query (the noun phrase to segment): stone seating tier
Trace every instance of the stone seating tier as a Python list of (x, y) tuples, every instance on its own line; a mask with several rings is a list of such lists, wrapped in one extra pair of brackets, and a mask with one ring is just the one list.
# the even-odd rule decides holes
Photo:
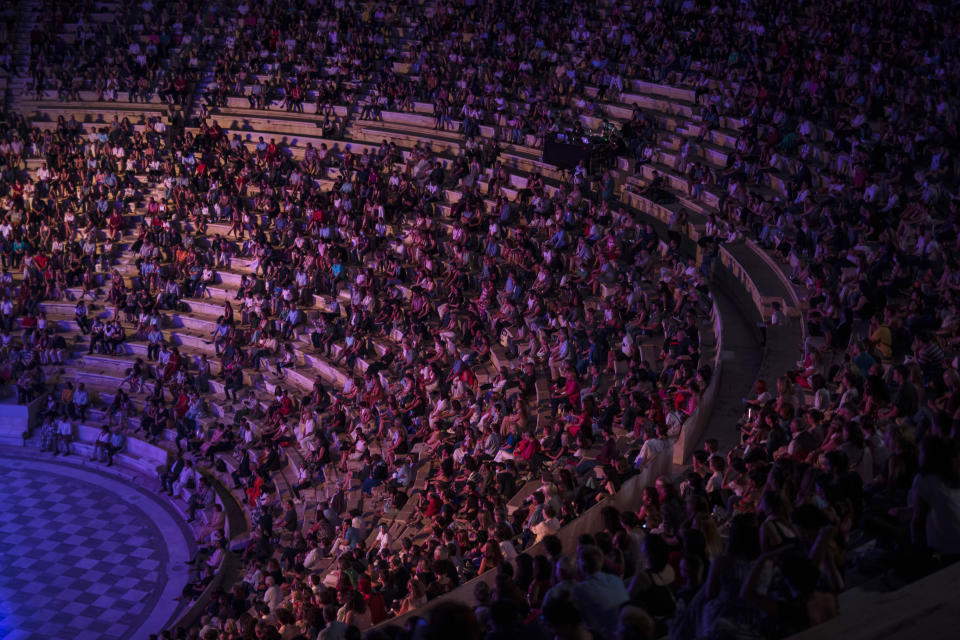
[[(416, 142), (427, 142), (433, 145), (442, 145), (459, 141), (460, 136), (451, 132), (436, 132), (424, 131), (428, 127), (432, 129), (433, 118), (418, 104), (418, 111), (425, 115), (405, 114), (395, 115), (384, 111), (384, 121), (372, 121), (361, 130), (371, 135), (385, 132), (402, 146), (412, 147)], [(164, 331), (178, 338), (192, 356), (212, 352), (212, 347), (207, 351), (208, 344), (203, 343), (202, 334), (209, 330), (222, 305), (200, 300), (187, 300), (189, 313), (170, 314), (172, 325)], [(517, 189), (526, 187), (528, 177), (522, 173), (547, 173), (554, 169), (538, 160), (538, 152), (528, 153), (524, 150), (504, 152), (501, 156), (510, 173), (510, 184)], [(298, 115), (288, 119), (281, 113), (257, 111), (264, 118), (245, 132), (247, 145), (256, 144), (249, 137), (262, 131), (266, 140), (271, 132), (265, 127), (290, 127), (283, 135), (304, 133), (311, 124), (315, 130), (315, 123), (304, 124), (302, 129), (295, 123)], [(216, 301), (229, 298), (233, 286), (238, 286), (240, 274), (249, 270), (249, 262), (237, 257), (231, 264), (229, 270), (219, 271), (220, 287), (210, 287)], [(412, 497), (406, 508), (397, 514), (391, 524), (391, 530), (397, 533), (418, 527), (413, 521), (412, 506), (415, 501)], [(298, 344), (298, 353), (310, 371), (321, 370), (326, 362), (301, 351)], [(231, 104), (227, 114), (215, 114), (215, 118), (232, 117), (253, 119), (241, 108), (237, 109)], [(298, 387), (305, 383), (312, 384), (312, 378), (295, 369), (288, 372)], [(415, 487), (422, 487), (431, 470), (428, 463), (419, 467)], [(542, 376), (537, 383), (537, 397), (543, 399), (549, 397), (549, 386)], [(290, 141), (284, 140), (293, 149), (299, 151), (305, 143), (304, 137), (298, 135)], [(301, 468), (302, 458), (298, 461), (296, 452), (288, 456), (290, 470), (296, 471)], [(492, 361), (493, 366), (501, 369), (511, 363), (504, 363), (495, 346)], [(283, 476), (278, 483), (278, 487), (285, 496), (291, 477)], [(261, 382), (268, 395), (277, 381), (272, 382), (265, 376)], [(350, 144), (355, 152), (360, 152), (365, 147), (358, 145), (356, 141), (332, 141), (341, 144)], [(638, 104), (664, 108), (670, 110), (668, 106), (645, 100), (637, 99)], [(449, 202), (455, 202), (460, 194), (454, 190), (448, 190), (447, 194)], [(84, 356), (88, 365), (101, 362), (100, 358)], [(676, 119), (668, 118), (664, 121), (683, 131)], [(731, 139), (720, 134), (711, 134), (711, 138), (719, 137), (724, 143), (729, 143)], [(547, 179), (558, 180), (563, 176), (558, 171), (553, 175), (546, 175)], [(678, 101), (690, 98), (691, 93), (674, 96)], [(440, 206), (440, 213), (449, 213), (449, 203)], [(227, 228), (211, 226), (208, 233), (214, 230), (225, 232)], [(117, 358), (123, 367), (131, 360), (125, 358)], [(622, 111), (614, 111), (613, 116), (629, 117)], [(315, 305), (318, 309), (326, 309), (320, 299)], [(374, 149), (379, 140), (372, 139), (369, 148)], [(677, 114), (692, 114), (692, 112), (676, 109)], [(72, 317), (72, 304), (64, 315)], [(512, 197), (516, 197), (516, 190), (512, 189), (507, 192)], [(61, 325), (64, 329), (75, 330), (75, 327)], [(352, 503), (356, 497), (356, 488), (353, 489)], [(278, 124), (271, 126), (273, 115)], [(489, 132), (482, 131), (485, 135), (493, 133), (491, 127)], [(229, 126), (230, 134), (236, 127)], [(130, 274), (128, 267), (124, 274)], [(57, 322), (71, 322), (65, 319)], [(115, 381), (116, 377), (106, 376)]]

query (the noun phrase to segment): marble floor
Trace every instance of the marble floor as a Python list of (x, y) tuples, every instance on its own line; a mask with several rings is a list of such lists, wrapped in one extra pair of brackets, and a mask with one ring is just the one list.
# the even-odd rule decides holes
[(174, 600), (189, 577), (186, 562), (194, 551), (190, 537), (175, 513), (149, 493), (99, 469), (67, 461), (31, 458), (0, 451), (0, 640), (91, 640), (98, 639), (121, 640), (144, 638), (176, 619), (180, 604)]

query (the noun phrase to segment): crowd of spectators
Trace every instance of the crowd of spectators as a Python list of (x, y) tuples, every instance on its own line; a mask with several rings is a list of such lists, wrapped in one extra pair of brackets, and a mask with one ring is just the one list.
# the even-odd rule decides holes
[(14, 40), (17, 24), (17, 14), (13, 6), (2, 9), (4, 10), (0, 11), (0, 77), (8, 78), (15, 72), (13, 60)]
[[(54, 2), (32, 39), (35, 86), (58, 88), (65, 99), (76, 89), (158, 91), (179, 73), (192, 78), (216, 42), (224, 45), (204, 97), (212, 109), (241, 94), (255, 107), (302, 111), (305, 100), (331, 119), (339, 106), (370, 116), (432, 102), (438, 129), (458, 120), (469, 138), (463, 155), (450, 161), (419, 145), (406, 155), (390, 142), (361, 153), (308, 146), (302, 156), (263, 139), (254, 148), (207, 120), (196, 134), (168, 135), (161, 119), (137, 129), (122, 119), (90, 131), (67, 119), (45, 132), (8, 113), (2, 147), (5, 222), (1, 225), (3, 272), (3, 369), (24, 402), (47, 390), (46, 373), (65, 356), (37, 303), (103, 289), (119, 323), (103, 324), (78, 303), (75, 319), (95, 351), (120, 354), (129, 338), (151, 346), (124, 381), (141, 406), (118, 393), (109, 412), (120, 423), (137, 412), (142, 436), (159, 441), (172, 428), (179, 454), (162, 476), (164, 489), (188, 497), (189, 516), (206, 511), (196, 575), (183, 597), (200, 595), (227, 552), (222, 519), (196, 466), (216, 467), (217, 453), (232, 453), (255, 531), (241, 551), (244, 575), (233, 587), (215, 592), (193, 634), (203, 637), (354, 637), (395, 614), (410, 612), (476, 576), (494, 571), (493, 587), (477, 582), (474, 607), (446, 602), (400, 629), (371, 631), (371, 637), (445, 637), (446, 628), (489, 637), (700, 638), (782, 636), (836, 616), (839, 593), (853, 574), (887, 571), (885, 582), (896, 586), (951, 562), (960, 554), (960, 481), (957, 470), (956, 262), (956, 20), (941, 4), (749, 3), (685, 0), (632, 7), (576, 3), (447, 2), (396, 14), (384, 3), (347, 7), (345, 2), (232, 6), (224, 15), (130, 4), (117, 24), (81, 24), (78, 49), (54, 36), (90, 8)], [(740, 425), (741, 444), (726, 453), (707, 440), (682, 479), (659, 478), (632, 510), (605, 509), (602, 528), (566, 549), (555, 533), (664, 452), (711, 377), (698, 349), (709, 274), (677, 257), (678, 235), (663, 239), (600, 184), (536, 177), (512, 199), (494, 140), (481, 137), (481, 124), (515, 144), (580, 126), (630, 90), (629, 78), (693, 87), (699, 95), (693, 135), (680, 146), (677, 169), (697, 201), (719, 200), (705, 230), (720, 243), (750, 236), (785, 265), (806, 303), (802, 358), (793, 370), (754, 389)], [(223, 304), (209, 357), (184, 354), (165, 339), (163, 318), (217, 286), (218, 274), (248, 261), (253, 270)], [(663, 119), (636, 108), (620, 129), (628, 158), (655, 162)], [(69, 452), (70, 419), (86, 412), (67, 385), (49, 400), (42, 444)], [(353, 484), (389, 518), (414, 501), (410, 524), (399, 541), (345, 504)], [(299, 352), (323, 356), (340, 373), (305, 388), (291, 382)], [(232, 424), (210, 418), (214, 381), (240, 403)], [(303, 458), (291, 499), (280, 502), (275, 478), (296, 450)], [(138, 278), (133, 289), (111, 264), (132, 232)], [(122, 52), (106, 75), (88, 73), (102, 46)], [(247, 386), (252, 369), (272, 371), (273, 397)], [(127, 33), (185, 34), (179, 42), (128, 41)], [(514, 512), (506, 504), (531, 479), (541, 484)], [(877, 545), (854, 564), (851, 551), (868, 538)], [(641, 356), (653, 338), (661, 343), (656, 363)], [(95, 452), (113, 461), (110, 431)], [(46, 163), (31, 177), (22, 161), (32, 156)], [(710, 164), (706, 152), (722, 149), (727, 166)], [(729, 130), (737, 137), (734, 150), (715, 144)], [(300, 516), (300, 497), (324, 495)], [(215, 222), (230, 226), (229, 233), (204, 235)], [(135, 230), (125, 221), (134, 210), (145, 213)]]
[(201, 62), (206, 60), (214, 49), (224, 16), (218, 14), (218, 9), (226, 9), (227, 2), (192, 6), (185, 2), (172, 3), (124, 0), (100, 8), (93, 2), (67, 2), (63, 0), (45, 0), (40, 3), (38, 18), (30, 33), (29, 77), (34, 94), (39, 99), (49, 90), (55, 91), (60, 101), (80, 101), (80, 91), (94, 91), (97, 101), (116, 102), (123, 96), (128, 103), (149, 103), (155, 96), (165, 103), (183, 105), (189, 97), (202, 69)]
[(314, 102), (316, 114), (336, 117), (333, 105), (351, 105), (356, 102), (357, 92), (369, 79), (376, 63), (384, 58), (387, 39), (385, 33), (391, 24), (382, 15), (378, 15), (381, 31), (369, 28), (370, 16), (363, 17), (364, 7), (346, 6), (342, 3), (318, 3), (296, 2), (293, 7), (265, 4), (241, 5), (237, 10), (237, 16), (224, 38), (224, 46), (214, 65), (214, 80), (205, 88), (205, 102), (212, 107), (226, 106), (229, 97), (246, 97), (251, 108), (268, 109), (277, 102), (287, 111), (304, 112), (304, 102)]
[[(541, 185), (509, 202), (495, 183), (483, 193), (475, 179), (452, 208), (442, 210), (435, 195), (441, 188), (460, 187), (469, 173), (449, 176), (429, 151), (418, 147), (405, 160), (386, 142), (376, 153), (320, 158), (309, 151), (299, 161), (277, 149), (252, 150), (206, 125), (193, 140), (203, 174), (178, 189), (198, 201), (186, 216), (202, 229), (205, 199), (211, 223), (233, 223), (233, 232), (203, 248), (175, 236), (194, 272), (219, 267), (224, 253), (252, 259), (253, 277), (226, 306), (212, 337), (230, 392), (232, 376), (267, 365), (283, 380), (297, 357), (278, 343), (300, 335), (296, 348), (319, 354), (348, 373), (339, 389), (317, 379), (309, 393), (292, 392), (281, 382), (269, 407), (255, 399), (233, 429), (217, 424), (195, 439), (194, 389), (182, 390), (184, 413), (177, 412), (178, 446), (203, 455), (239, 444), (236, 481), (246, 481), (257, 527), (243, 554), (248, 569), (239, 594), (244, 602), (278, 614), (332, 557), (336, 561), (325, 594), (356, 603), (365, 575), (378, 586), (403, 580), (419, 563), (456, 544), (457, 561), (445, 564), (445, 577), (384, 595), (378, 617), (407, 611), (477, 574), (505, 565), (501, 545), (522, 548), (558, 529), (652, 461), (653, 443), (674, 438), (710, 379), (710, 368), (700, 362), (699, 331), (709, 303), (702, 274), (686, 262), (660, 264), (660, 238), (625, 211), (570, 184), (551, 197)], [(299, 523), (293, 501), (284, 507), (284, 537), (276, 536), (275, 515), (261, 498), (282, 462), (281, 445), (296, 445), (304, 457), (294, 495), (308, 494), (310, 485), (338, 489), (309, 516), (313, 526)], [(379, 489), (385, 501), (375, 515), (397, 513), (419, 491), (409, 535), (393, 542), (384, 531), (373, 546), (366, 544), (373, 522), (343, 510), (351, 473), (368, 495)], [(542, 479), (543, 488), (512, 515), (505, 502), (531, 478)], [(662, 342), (657, 364), (642, 359), (644, 340)], [(427, 483), (414, 487), (416, 462), (429, 461)], [(222, 616), (238, 602), (215, 598), (210, 610)], [(150, 403), (164, 403), (162, 390), (174, 371), (155, 384)], [(334, 184), (317, 181), (332, 162), (338, 165)], [(263, 570), (277, 556), (279, 573), (270, 585)], [(230, 190), (247, 176), (254, 196)], [(290, 609), (302, 623), (315, 609)], [(216, 192), (195, 180), (217, 181)], [(554, 385), (538, 385), (538, 376), (550, 377)], [(345, 287), (350, 302), (337, 301)], [(357, 624), (372, 622), (357, 612)], [(319, 296), (324, 310), (311, 309)]]
[[(446, 588), (503, 561), (482, 555), (499, 535), (528, 545), (613, 491), (647, 460), (623, 444), (675, 435), (709, 379), (709, 368), (699, 368), (699, 324), (708, 303), (702, 275), (687, 264), (659, 265), (660, 239), (625, 212), (571, 185), (551, 196), (540, 183), (509, 203), (495, 181), (482, 196), (477, 169), (494, 159), (477, 152), (463, 159), (475, 167), (449, 176), (425, 148), (404, 158), (388, 143), (376, 154), (334, 156), (323, 149), (297, 160), (271, 143), (251, 150), (214, 124), (171, 141), (160, 118), (136, 128), (124, 119), (90, 129), (63, 118), (51, 132), (32, 129), (22, 117), (8, 117), (9, 175), (10, 268), (20, 268), (24, 279), (9, 291), (18, 301), (7, 313), (25, 329), (13, 369), (41, 379), (23, 392), (23, 402), (42, 390), (44, 366), (57, 364), (40, 343), (47, 326), (31, 331), (40, 300), (64, 300), (81, 289), (73, 320), (89, 340), (88, 352), (122, 356), (124, 341), (146, 341), (148, 358), (133, 362), (125, 382), (142, 411), (119, 389), (107, 413), (120, 423), (138, 413), (140, 433), (156, 441), (172, 426), (177, 449), (211, 464), (216, 451), (237, 451), (236, 481), (246, 481), (259, 528), (244, 556), (263, 560), (274, 552), (270, 510), (261, 498), (282, 460), (280, 445), (297, 444), (306, 457), (306, 472), (296, 490), (348, 473), (347, 460), (358, 462), (365, 492), (392, 479), (388, 510), (399, 510), (413, 481), (412, 464), (419, 458), (437, 460), (436, 477), (422, 491), (416, 517), (423, 519), (424, 549), (442, 546), (456, 510), (462, 551), (472, 556)], [(204, 420), (211, 378), (221, 377), (228, 395), (241, 389), (244, 371), (270, 363), (281, 377), (293, 351), (277, 347), (295, 331), (349, 374), (341, 390), (318, 381), (303, 397), (280, 383), (273, 404), (252, 395), (232, 426)], [(218, 361), (192, 360), (164, 340), (163, 312), (180, 311), (182, 298), (197, 297), (235, 257), (252, 259), (253, 273), (225, 306), (212, 336)], [(355, 517), (280, 545), (287, 569), (299, 568), (306, 554), (352, 564), (364, 524)], [(67, 383), (46, 409), (42, 438), (56, 452), (70, 453), (71, 419), (84, 421), (88, 402)], [(190, 516), (199, 508), (195, 464), (178, 457), (162, 475), (173, 496), (188, 496)], [(506, 521), (505, 503), (526, 478), (544, 477), (550, 496), (538, 491), (519, 514)], [(503, 336), (505, 360), (524, 363), (517, 372), (505, 370), (482, 385), (476, 373), (491, 369), (491, 343)], [(138, 273), (133, 290), (112, 262), (128, 239)], [(444, 217), (437, 203), (439, 188), (465, 186), (470, 190)], [(661, 366), (641, 362), (641, 342), (663, 335)], [(232, 224), (231, 234), (206, 241), (193, 233), (215, 222)], [(114, 321), (88, 317), (87, 297), (110, 308)], [(197, 595), (213, 569), (209, 559), (183, 596)], [(535, 381), (541, 370), (556, 383), (544, 398)], [(559, 420), (532, 420), (537, 403), (548, 406)], [(23, 170), (27, 157), (45, 161), (32, 177)], [(208, 535), (213, 558), (224, 543), (216, 530)], [(381, 354), (361, 379), (356, 362)], [(341, 315), (337, 295), (346, 284), (351, 298)], [(312, 318), (315, 296), (324, 296), (325, 311)], [(134, 209), (144, 212), (136, 228), (125, 228)], [(471, 536), (473, 517), (483, 519), (487, 529)], [(399, 598), (388, 605), (397, 612), (415, 606)], [(248, 580), (251, 603), (265, 584)], [(336, 164), (337, 182), (319, 181)], [(470, 490), (466, 503), (456, 490)], [(381, 557), (391, 557), (384, 539)]]

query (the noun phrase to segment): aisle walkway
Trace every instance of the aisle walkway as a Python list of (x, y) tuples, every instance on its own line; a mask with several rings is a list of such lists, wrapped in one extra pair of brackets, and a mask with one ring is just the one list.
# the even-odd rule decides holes
[(741, 399), (750, 393), (763, 361), (764, 350), (759, 341), (759, 331), (741, 311), (735, 301), (720, 291), (718, 287), (712, 287), (712, 293), (723, 323), (722, 348), (722, 372), (719, 391), (716, 398), (713, 411), (704, 434), (704, 438), (715, 438), (719, 441), (721, 453), (728, 451), (739, 442), (739, 435), (734, 426), (741, 417), (744, 409)]

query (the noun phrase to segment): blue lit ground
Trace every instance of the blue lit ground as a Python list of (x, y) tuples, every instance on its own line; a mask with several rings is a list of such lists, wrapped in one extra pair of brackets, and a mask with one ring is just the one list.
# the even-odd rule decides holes
[(56, 461), (36, 452), (33, 459), (0, 454), (0, 640), (78, 640), (146, 638), (149, 633), (159, 631), (176, 613), (179, 604), (175, 600), (188, 576), (183, 563), (192, 552), (188, 537), (173, 514), (147, 492), (95, 468), (79, 466), (77, 456)]

